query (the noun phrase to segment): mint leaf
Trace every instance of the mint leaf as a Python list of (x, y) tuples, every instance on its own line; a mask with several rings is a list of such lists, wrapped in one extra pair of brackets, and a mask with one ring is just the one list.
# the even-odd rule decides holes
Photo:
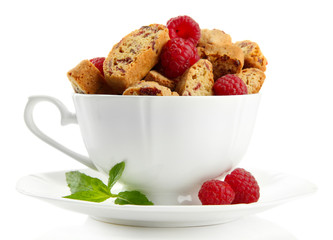
[(124, 161), (115, 165), (109, 172), (108, 188), (111, 189), (114, 185), (120, 178), (124, 170), (125, 166), (125, 162)]
[(66, 172), (66, 180), (72, 194), (68, 196), (65, 196), (65, 198), (97, 202), (101, 202), (112, 196), (108, 188), (100, 179), (91, 177), (85, 174), (78, 171)]
[(145, 195), (138, 191), (126, 191), (118, 193), (118, 197), (115, 201), (115, 204), (124, 205), (128, 204), (137, 205), (153, 205), (153, 203), (147, 199), (147, 198)]
[(120, 162), (113, 167), (109, 172), (108, 186), (105, 185), (100, 179), (91, 177), (85, 174), (78, 171), (72, 171), (66, 173), (66, 179), (69, 189), (70, 187), (71, 194), (67, 196), (64, 196), (64, 198), (95, 202), (102, 202), (111, 197), (116, 198), (115, 203), (121, 205), (129, 204), (136, 205), (153, 205), (153, 203), (148, 200), (146, 196), (138, 191), (125, 191), (118, 194), (112, 194), (111, 189), (114, 185), (120, 178), (124, 170), (125, 166), (125, 162)]
[(64, 198), (74, 199), (79, 200), (95, 202), (102, 202), (111, 197), (110, 195), (103, 192), (97, 191), (80, 191), (82, 192), (77, 192), (67, 196), (64, 196)]
[(100, 191), (109, 194), (109, 190), (107, 187), (100, 179), (91, 177), (85, 174), (78, 171), (73, 171), (71, 172), (67, 172), (66, 175), (66, 180), (72, 194), (77, 192), (88, 191)]

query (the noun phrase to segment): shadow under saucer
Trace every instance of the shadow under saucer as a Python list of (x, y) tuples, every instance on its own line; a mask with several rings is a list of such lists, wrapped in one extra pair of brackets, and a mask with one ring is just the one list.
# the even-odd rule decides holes
[(85, 223), (80, 226), (68, 226), (56, 228), (37, 238), (36, 240), (58, 240), (70, 240), (74, 239), (87, 240), (95, 239), (93, 240), (126, 239), (182, 239), (201, 239), (213, 239), (236, 240), (242, 239), (253, 240), (278, 240), (282, 239), (287, 240), (297, 240), (294, 236), (283, 228), (274, 223), (256, 216), (251, 216), (227, 223), (215, 225), (199, 227), (171, 228), (160, 228), (138, 227), (119, 225), (101, 222), (88, 217)]

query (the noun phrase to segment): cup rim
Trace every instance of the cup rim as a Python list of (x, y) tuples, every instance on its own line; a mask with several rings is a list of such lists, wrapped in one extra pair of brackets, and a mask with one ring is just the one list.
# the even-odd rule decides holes
[(137, 95), (121, 95), (101, 94), (89, 94), (73, 93), (73, 97), (78, 98), (122, 98), (126, 99), (130, 98), (134, 98), (139, 99), (137, 98), (144, 99), (170, 99), (168, 98), (177, 99), (181, 99), (179, 98), (186, 99), (218, 99), (237, 98), (251, 98), (260, 97), (261, 93), (248, 94), (240, 95), (222, 95), (216, 96), (218, 95), (208, 96), (157, 96)]

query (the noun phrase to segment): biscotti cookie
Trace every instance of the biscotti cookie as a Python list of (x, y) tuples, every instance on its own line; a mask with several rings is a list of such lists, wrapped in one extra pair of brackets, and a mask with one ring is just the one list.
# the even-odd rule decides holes
[(176, 87), (176, 92), (181, 96), (208, 96), (213, 95), (212, 88), (214, 84), (214, 80), (212, 64), (207, 60), (201, 58), (198, 62), (193, 65), (188, 69), (186, 71), (181, 77)]
[(234, 45), (225, 44), (227, 45), (219, 46), (207, 45), (203, 50), (202, 58), (207, 59), (212, 63), (213, 67), (214, 81), (221, 77), (227, 74), (235, 74), (241, 72), (244, 64), (244, 55), (242, 50), (238, 47)]
[(174, 90), (176, 85), (176, 82), (167, 78), (161, 74), (154, 70), (151, 70), (146, 76), (144, 80), (147, 81), (153, 81), (158, 83), (163, 86), (170, 88), (172, 90)]
[(248, 93), (248, 94), (252, 94), (257, 93), (259, 92), (263, 84), (266, 77), (264, 72), (259, 69), (255, 68), (246, 68), (241, 71), (241, 73), (237, 74), (236, 75), (243, 80), (246, 85), (247, 85)]
[(239, 41), (235, 43), (235, 45), (241, 48), (244, 54), (244, 68), (257, 68), (263, 71), (265, 71), (266, 70), (267, 60), (261, 51), (258, 44), (254, 42), (247, 40), (243, 40), (245, 41)]
[(72, 85), (73, 88), (76, 93), (91, 94), (112, 94), (115, 92), (106, 83), (104, 78), (101, 72), (88, 60), (82, 60), (77, 66), (72, 69), (68, 71), (67, 76)]
[(144, 26), (132, 32), (123, 38), (119, 43), (114, 46), (105, 61), (103, 66), (106, 82), (121, 95), (123, 91), (135, 82), (142, 80), (158, 61), (159, 56), (164, 45), (169, 39), (168, 29), (165, 26), (157, 24), (153, 24), (148, 26)]
[(230, 35), (226, 34), (224, 31), (216, 29), (208, 30), (210, 29), (202, 29), (200, 39), (197, 46), (199, 56), (201, 56), (203, 53), (204, 48), (209, 45), (212, 45), (217, 47), (222, 46), (227, 44), (231, 45), (232, 43), (232, 41)]
[(139, 95), (158, 96), (177, 96), (179, 95), (175, 92), (172, 92), (169, 88), (162, 86), (156, 82), (150, 81), (139, 81), (130, 87), (126, 89), (123, 93), (123, 95)]

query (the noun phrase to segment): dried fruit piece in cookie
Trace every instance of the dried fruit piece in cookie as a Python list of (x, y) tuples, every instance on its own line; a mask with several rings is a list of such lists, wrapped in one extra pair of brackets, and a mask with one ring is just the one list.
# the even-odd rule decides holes
[(248, 90), (248, 94), (252, 94), (257, 93), (259, 92), (263, 84), (266, 77), (264, 72), (259, 69), (255, 68), (246, 68), (236, 75), (243, 80), (246, 85)]
[(266, 70), (267, 60), (261, 51), (258, 44), (254, 42), (247, 40), (243, 40), (245, 41), (239, 41), (235, 43), (235, 45), (241, 48), (244, 54), (244, 68), (257, 68), (263, 71), (265, 71)]
[(247, 88), (245, 84), (242, 79), (241, 79), (237, 76), (232, 74), (228, 74), (218, 79), (215, 83), (213, 87), (214, 95), (241, 95), (246, 94), (248, 93)]
[(233, 201), (235, 197), (235, 193), (234, 191), (229, 184), (223, 181), (217, 180), (209, 180), (205, 182), (204, 182), (198, 194), (198, 196), (200, 200), (203, 205), (220, 205), (231, 204)]
[(124, 91), (123, 95), (137, 95), (156, 96), (177, 96), (179, 95), (175, 92), (173, 92), (168, 88), (160, 85), (156, 82), (142, 81), (140, 81), (128, 88)]
[(194, 21), (191, 17), (187, 16), (177, 16), (179, 17), (171, 18), (167, 23), (167, 27), (169, 30), (169, 35), (171, 39), (176, 38), (182, 38), (185, 40), (192, 42), (194, 46), (196, 46), (200, 38), (200, 28), (197, 22)]
[(72, 85), (74, 90), (76, 93), (91, 94), (114, 94), (113, 89), (106, 83), (104, 78), (101, 72), (95, 66), (91, 61), (87, 60), (82, 60), (77, 66), (72, 69), (68, 71), (67, 76)]
[(103, 76), (104, 76), (103, 66), (104, 60), (105, 62), (105, 57), (97, 57), (89, 60), (91, 61), (89, 62), (93, 63), (96, 68), (100, 71)]
[(192, 43), (185, 40), (181, 38), (173, 38), (166, 43), (162, 51), (160, 60), (164, 75), (169, 78), (175, 78), (181, 75), (191, 66), (199, 60), (199, 56), (198, 56), (196, 47)]
[(244, 64), (244, 55), (241, 49), (234, 45), (224, 45), (219, 47), (211, 45), (207, 45), (203, 50), (201, 58), (208, 59), (212, 63), (213, 67), (214, 79), (216, 80), (222, 76), (229, 74), (233, 74), (241, 72)]
[(241, 168), (237, 168), (234, 170), (229, 174), (225, 177), (225, 182), (226, 182), (231, 186), (235, 193), (235, 198), (232, 203), (232, 204), (243, 203), (250, 203), (257, 202), (260, 196), (260, 189), (258, 184), (256, 180), (253, 175), (249, 172)]
[(209, 61), (204, 59), (200, 59), (197, 63), (192, 66), (181, 76), (179, 81), (176, 87), (176, 91), (178, 92), (180, 96), (209, 96), (214, 94), (212, 88), (214, 84), (214, 79), (212, 65)]
[(158, 72), (154, 70), (151, 70), (146, 76), (144, 80), (147, 81), (153, 81), (158, 83), (163, 86), (170, 88), (172, 90), (174, 90), (176, 85), (176, 81), (172, 80), (169, 79), (164, 76)]
[(202, 29), (201, 32), (201, 36), (197, 46), (199, 56), (201, 56), (202, 55), (204, 51), (202, 50), (207, 47), (206, 46), (210, 45), (218, 47), (220, 47), (227, 44), (231, 46), (232, 42), (230, 35), (226, 34), (224, 31), (216, 29), (208, 30), (210, 29)]
[(157, 24), (153, 24), (148, 26), (144, 26), (132, 32), (123, 38), (119, 43), (114, 46), (106, 59), (103, 66), (106, 82), (120, 94), (128, 87), (134, 83), (141, 80), (153, 67), (158, 61), (162, 49), (164, 45), (169, 39), (168, 29), (165, 26)]

